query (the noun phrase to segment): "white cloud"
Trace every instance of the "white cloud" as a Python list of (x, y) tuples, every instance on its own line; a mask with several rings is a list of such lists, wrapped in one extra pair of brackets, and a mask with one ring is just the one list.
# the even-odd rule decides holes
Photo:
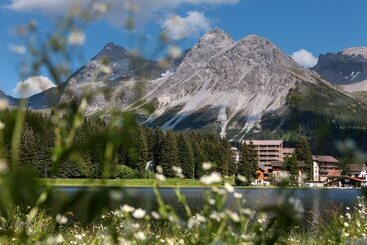
[(35, 77), (30, 77), (24, 81), (20, 81), (13, 90), (13, 92), (17, 97), (21, 97), (25, 98), (41, 92), (52, 87), (56, 86), (50, 79), (44, 76), (33, 76)]
[(186, 17), (182, 17), (178, 15), (175, 15), (166, 20), (163, 24), (162, 27), (167, 33), (170, 38), (174, 40), (182, 39), (191, 36), (195, 36), (204, 31), (208, 31), (210, 28), (210, 21), (203, 15), (205, 14), (195, 11), (188, 11)]
[(311, 52), (310, 52), (306, 50), (302, 49), (301, 50), (294, 52), (291, 56), (294, 61), (295, 61), (300, 65), (307, 68), (310, 68), (316, 65), (318, 61), (318, 58), (314, 56)]
[[(109, 7), (108, 12), (102, 5), (94, 5), (93, 9), (97, 8), (99, 10), (103, 7), (104, 11), (102, 12), (107, 12), (105, 17), (109, 22), (120, 26), (124, 25), (127, 17), (127, 12), (131, 12), (131, 10), (138, 11), (135, 16), (137, 22), (149, 20), (154, 15), (159, 17), (162, 12), (166, 13), (174, 10), (180, 6), (189, 4), (194, 6), (207, 5), (236, 4), (242, 0), (153, 0), (100, 0), (99, 3), (104, 3)], [(81, 6), (85, 6), (92, 2), (92, 0), (81, 0), (77, 1), (73, 0), (12, 0), (9, 4), (5, 5), (6, 8), (20, 12), (31, 12), (38, 11), (43, 13), (48, 16), (53, 16), (56, 14), (65, 14), (76, 2)]]

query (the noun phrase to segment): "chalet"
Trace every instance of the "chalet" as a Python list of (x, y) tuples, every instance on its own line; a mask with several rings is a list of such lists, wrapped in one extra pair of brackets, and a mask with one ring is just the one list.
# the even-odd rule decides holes
[(363, 179), (367, 179), (367, 168), (365, 164), (347, 164), (345, 170), (345, 174), (346, 176), (358, 178)]
[(318, 155), (314, 155), (312, 156), (313, 164), (313, 181), (325, 181), (329, 178), (327, 176), (330, 170), (340, 170), (339, 165), (339, 161), (333, 157), (331, 156)]

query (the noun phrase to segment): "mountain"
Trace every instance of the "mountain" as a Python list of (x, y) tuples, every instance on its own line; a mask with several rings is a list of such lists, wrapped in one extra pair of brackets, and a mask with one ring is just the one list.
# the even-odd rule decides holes
[[(316, 146), (315, 153), (336, 152), (337, 143), (350, 138), (361, 144), (367, 140), (367, 101), (358, 96), (344, 91), (324, 79), (327, 74), (332, 74), (331, 66), (322, 73), (321, 64), (327, 67), (325, 59), (321, 57), (318, 65), (312, 70), (303, 68), (271, 42), (263, 37), (252, 35), (235, 41), (225, 32), (219, 29), (214, 29), (200, 38), (196, 45), (186, 51), (179, 57), (163, 68), (159, 62), (145, 59), (112, 43), (108, 44), (84, 66), (73, 73), (58, 89), (52, 88), (30, 98), (29, 107), (35, 109), (44, 109), (62, 103), (80, 100), (83, 96), (88, 96), (87, 116), (96, 116), (109, 117), (115, 111), (129, 111), (135, 114), (140, 123), (150, 127), (160, 127), (166, 130), (185, 131), (189, 130), (213, 132), (229, 139), (237, 141), (245, 137), (260, 138), (283, 138), (289, 141), (296, 140), (301, 135), (308, 135)], [(360, 72), (347, 80), (337, 80), (341, 83), (346, 84), (363, 78), (362, 69), (354, 69)], [(351, 60), (361, 65), (364, 56), (362, 51), (358, 51)], [(343, 52), (353, 57), (351, 49)]]
[(30, 109), (39, 110), (48, 109), (53, 107), (59, 104), (62, 96), (63, 96), (65, 88), (67, 84), (67, 82), (60, 84), (59, 86), (50, 88), (40, 93), (34, 95), (28, 98), (28, 108)]
[(320, 55), (317, 65), (312, 69), (315, 71), (327, 80), (335, 84), (340, 85), (347, 91), (352, 92), (363, 91), (367, 91), (367, 47), (356, 47), (354, 48), (349, 48), (337, 53), (328, 53), (324, 55)]
[(65, 85), (64, 92), (61, 98), (61, 102), (68, 102), (72, 100), (78, 100), (88, 94), (93, 94), (88, 107), (88, 115), (109, 107), (119, 107), (120, 109), (126, 106), (135, 99), (135, 95), (132, 95), (129, 90), (131, 90), (136, 81), (141, 80), (153, 79), (159, 76), (164, 71), (157, 61), (146, 60), (113, 43), (108, 43), (91, 61), (84, 66), (80, 68), (70, 76)]
[(5, 93), (0, 90), (0, 99), (4, 99), (7, 100), (9, 105), (12, 106), (16, 105), (17, 103), (17, 99), (14, 98), (5, 94)]
[(289, 93), (298, 86), (305, 84), (317, 86), (321, 82), (328, 90), (332, 88), (315, 73), (301, 67), (272, 43), (264, 38), (254, 35), (249, 36), (238, 41), (232, 40), (230, 36), (221, 30), (215, 29), (202, 37), (199, 41), (185, 56), (183, 60), (174, 73), (167, 77), (157, 79), (150, 82), (150, 92), (145, 98), (150, 101), (154, 101), (157, 110), (143, 123), (150, 126), (159, 126), (165, 129), (182, 130), (208, 130), (215, 131), (224, 136), (237, 140), (242, 139), (250, 130), (261, 129), (261, 120), (264, 115), (274, 113), (286, 106)]

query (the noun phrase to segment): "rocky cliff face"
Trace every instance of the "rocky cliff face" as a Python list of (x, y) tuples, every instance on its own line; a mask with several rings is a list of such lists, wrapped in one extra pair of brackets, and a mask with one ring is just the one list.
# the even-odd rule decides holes
[(151, 92), (148, 96), (150, 100), (155, 99), (158, 103), (157, 109), (145, 123), (154, 126), (160, 126), (166, 129), (182, 130), (189, 129), (205, 129), (218, 131), (222, 136), (230, 135), (230, 137), (241, 138), (247, 131), (260, 126), (261, 117), (265, 114), (277, 110), (285, 105), (288, 93), (298, 83), (316, 83), (320, 80), (317, 75), (301, 67), (269, 41), (261, 37), (253, 35), (237, 41), (233, 41), (230, 36), (221, 30), (216, 29), (204, 35), (199, 41), (185, 56), (181, 64), (177, 67), (176, 72), (165, 78), (156, 80), (151, 82)]
[(367, 47), (358, 47), (356, 48), (349, 48), (337, 53), (328, 53), (324, 55), (320, 55), (317, 65), (313, 69), (324, 78), (329, 81), (333, 83), (338, 85), (342, 85), (346, 90), (351, 92), (367, 90)]

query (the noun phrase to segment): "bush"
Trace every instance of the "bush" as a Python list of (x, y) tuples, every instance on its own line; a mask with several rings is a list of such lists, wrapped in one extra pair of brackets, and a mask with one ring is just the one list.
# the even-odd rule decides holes
[(113, 173), (113, 177), (115, 178), (128, 179), (132, 179), (137, 178), (137, 173), (131, 168), (125, 165), (117, 165), (114, 170)]

